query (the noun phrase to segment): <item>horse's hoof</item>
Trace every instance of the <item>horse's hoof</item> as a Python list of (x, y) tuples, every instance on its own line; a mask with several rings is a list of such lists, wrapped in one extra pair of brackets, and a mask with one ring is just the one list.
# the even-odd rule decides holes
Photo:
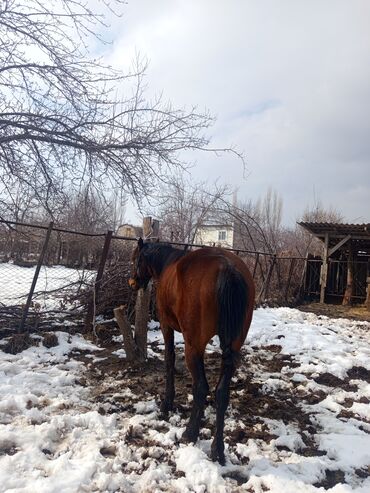
[(191, 442), (195, 443), (197, 440), (199, 433), (192, 429), (186, 429), (183, 433), (182, 437), (182, 441), (186, 443), (191, 443)]
[(164, 419), (168, 419), (169, 413), (171, 411), (173, 411), (173, 403), (172, 405), (166, 401), (162, 401), (161, 405), (160, 406), (160, 413), (162, 418)]
[(226, 461), (224, 452), (222, 449), (218, 449), (217, 446), (212, 445), (211, 448), (211, 460), (215, 462), (217, 462), (218, 461), (221, 466), (225, 466)]

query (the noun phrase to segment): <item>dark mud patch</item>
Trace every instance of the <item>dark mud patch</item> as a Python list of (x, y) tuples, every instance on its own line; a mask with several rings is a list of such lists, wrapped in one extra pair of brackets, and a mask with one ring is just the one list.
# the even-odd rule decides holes
[(354, 380), (363, 380), (369, 383), (370, 383), (370, 370), (368, 370), (361, 366), (356, 366), (347, 371), (348, 378)]
[(320, 390), (317, 390), (311, 393), (304, 393), (302, 396), (302, 400), (306, 403), (310, 405), (313, 405), (317, 404), (323, 400), (327, 397), (327, 395), (324, 391)]
[(1, 349), (6, 353), (14, 355), (19, 353), (33, 346), (37, 346), (39, 341), (33, 338), (28, 334), (15, 334), (10, 337), (6, 344)]
[(267, 425), (261, 421), (258, 426), (247, 426), (243, 428), (239, 427), (227, 433), (227, 437), (225, 437), (225, 441), (229, 443), (246, 443), (250, 439), (258, 439), (266, 441), (267, 444), (272, 440), (277, 438), (277, 435), (272, 434), (269, 430)]
[(59, 342), (58, 338), (55, 333), (48, 332), (50, 333), (44, 333), (42, 343), (46, 348), (50, 348), (55, 347), (59, 344)]
[(339, 470), (326, 470), (325, 473), (325, 478), (321, 481), (312, 485), (318, 488), (322, 487), (327, 490), (333, 487), (337, 484), (341, 484), (345, 483), (345, 474), (343, 471)]
[(340, 388), (346, 391), (351, 392), (356, 392), (358, 388), (357, 385), (349, 383), (349, 378), (345, 379), (341, 379), (330, 373), (323, 373), (316, 377), (313, 378), (315, 382), (321, 385), (324, 385), (328, 387)]
[(275, 353), (280, 353), (282, 349), (283, 348), (279, 345), (269, 345), (265, 346), (261, 346), (260, 349)]
[(358, 477), (362, 479), (366, 479), (366, 478), (370, 477), (370, 464), (368, 467), (356, 469), (355, 472), (355, 473)]
[(8, 455), (9, 456), (15, 455), (20, 449), (18, 448), (16, 444), (9, 441), (2, 441), (4, 442), (0, 442), (0, 456)]
[(248, 477), (247, 476), (240, 473), (240, 471), (232, 471), (230, 472), (222, 475), (226, 479), (230, 479), (236, 482), (238, 486), (240, 486), (248, 481)]

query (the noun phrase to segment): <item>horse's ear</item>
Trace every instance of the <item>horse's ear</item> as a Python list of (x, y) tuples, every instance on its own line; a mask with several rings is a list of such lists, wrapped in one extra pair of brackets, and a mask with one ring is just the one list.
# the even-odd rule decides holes
[(144, 244), (144, 242), (142, 238), (140, 237), (138, 241), (138, 249), (141, 250), (143, 248)]

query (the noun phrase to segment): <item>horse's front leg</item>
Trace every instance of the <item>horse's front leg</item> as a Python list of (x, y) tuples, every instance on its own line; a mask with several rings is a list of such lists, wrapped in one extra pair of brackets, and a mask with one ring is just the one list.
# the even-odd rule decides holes
[(165, 346), (165, 361), (166, 381), (165, 394), (162, 400), (160, 410), (162, 414), (166, 417), (168, 416), (168, 412), (173, 410), (173, 406), (175, 393), (174, 379), (175, 361), (174, 336), (174, 331), (169, 328), (162, 328)]
[(205, 374), (203, 353), (200, 354), (192, 351), (190, 347), (185, 343), (185, 357), (188, 368), (191, 373), (193, 382), (193, 401), (190, 419), (182, 438), (188, 442), (195, 442), (199, 435), (201, 420), (203, 417), (204, 409), (209, 389), (208, 383)]

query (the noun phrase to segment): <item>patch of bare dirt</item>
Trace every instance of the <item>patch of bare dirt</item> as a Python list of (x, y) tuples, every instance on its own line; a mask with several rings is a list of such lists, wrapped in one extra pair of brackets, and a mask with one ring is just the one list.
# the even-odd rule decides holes
[(357, 385), (349, 383), (350, 378), (342, 379), (330, 373), (321, 373), (318, 377), (314, 377), (315, 382), (321, 385), (324, 385), (330, 387), (340, 388), (346, 391), (351, 392), (356, 392), (358, 388)]
[(370, 383), (370, 370), (368, 370), (361, 366), (358, 367), (356, 366), (347, 371), (347, 374), (349, 378), (355, 380), (355, 379), (364, 380), (369, 383)]
[(38, 345), (38, 341), (30, 337), (30, 335), (26, 333), (21, 334), (15, 334), (9, 338), (6, 344), (1, 349), (6, 353), (15, 355), (25, 350), (32, 346)]
[(307, 312), (311, 312), (317, 315), (324, 315), (333, 318), (347, 318), (353, 320), (362, 321), (366, 321), (370, 322), (370, 311), (366, 309), (366, 307), (362, 305), (346, 306), (331, 304), (312, 303), (308, 304), (304, 304), (297, 307), (300, 311)]
[(341, 484), (345, 483), (345, 475), (343, 471), (339, 470), (326, 470), (325, 473), (326, 474), (325, 479), (313, 485), (314, 486), (318, 488), (322, 487), (325, 489), (329, 489), (340, 483)]

